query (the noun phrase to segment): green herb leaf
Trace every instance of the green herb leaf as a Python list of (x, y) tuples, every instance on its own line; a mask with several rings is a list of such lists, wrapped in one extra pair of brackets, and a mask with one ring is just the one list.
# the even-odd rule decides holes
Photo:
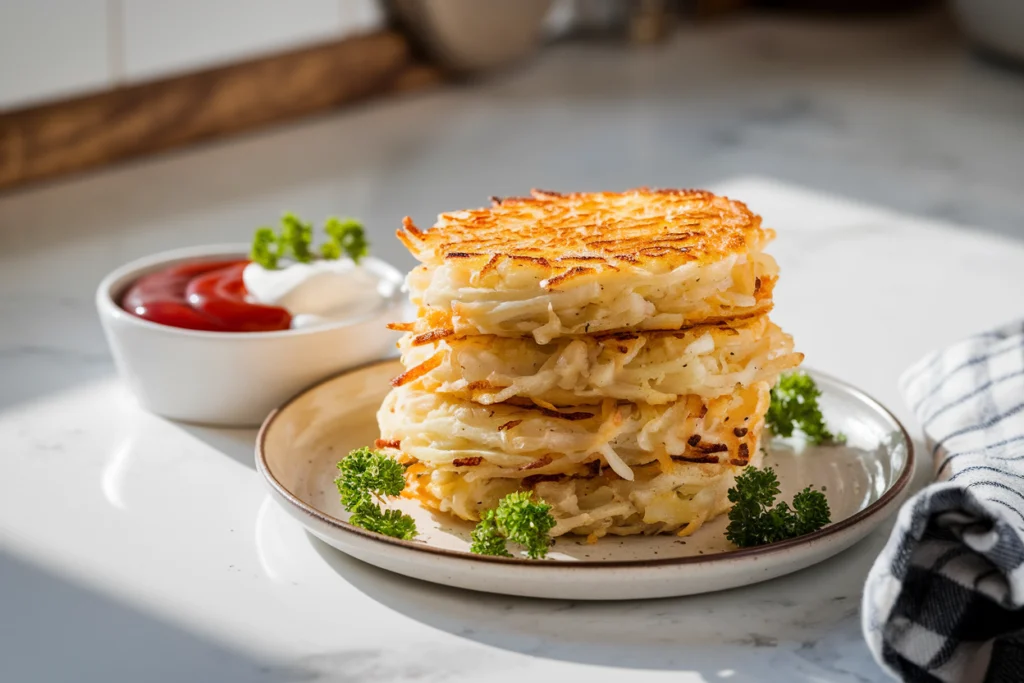
[(350, 522), (363, 528), (397, 538), (409, 539), (417, 535), (415, 521), (409, 516), (397, 510), (381, 510), (377, 502), (388, 496), (398, 496), (405, 487), (404, 467), (391, 457), (369, 448), (361, 448), (352, 451), (336, 465), (341, 474), (335, 479), (343, 507), (351, 513)]
[(486, 511), (472, 534), (471, 552), (488, 555), (511, 556), (507, 549), (506, 542), (512, 542), (524, 547), (529, 559), (540, 559), (546, 557), (552, 541), (549, 532), (557, 524), (550, 512), (551, 506), (540, 501), (534, 501), (532, 491), (522, 491), (505, 495), (495, 509)]
[(826, 497), (821, 492), (812, 490), (809, 486), (794, 496), (793, 507), (797, 517), (796, 528), (796, 535), (803, 535), (821, 528), (830, 522), (830, 509)]
[(289, 253), (294, 260), (301, 263), (309, 263), (313, 257), (311, 249), (313, 237), (312, 224), (303, 221), (291, 213), (285, 213), (281, 218), (280, 249), (280, 254), (284, 255)]
[(357, 263), (369, 253), (368, 244), (362, 223), (352, 218), (340, 219), (336, 217), (330, 217), (325, 223), (324, 230), (330, 240), (321, 247), (321, 255), (327, 259), (338, 259), (343, 253)]
[(538, 559), (546, 556), (551, 542), (549, 531), (557, 524), (550, 512), (551, 506), (541, 502), (534, 502), (532, 491), (510, 493), (501, 500), (495, 514), (495, 521), (499, 529), (501, 529), (507, 540), (525, 547), (529, 558)]
[(280, 249), (277, 236), (273, 229), (269, 227), (260, 227), (255, 232), (250, 253), (250, 259), (264, 268), (269, 270), (273, 270), (277, 268), (280, 254)]
[[(281, 228), (279, 234), (269, 227), (262, 227), (256, 230), (249, 259), (269, 270), (278, 269), (280, 259), (290, 257), (296, 262), (309, 263), (314, 259), (313, 226), (291, 213), (285, 213), (280, 221)], [(319, 247), (320, 256), (325, 259), (336, 260), (344, 254), (357, 263), (370, 252), (363, 225), (355, 219), (340, 219), (333, 217), (327, 220), (323, 229), (329, 240)]]
[(355, 525), (377, 533), (405, 540), (412, 540), (418, 534), (414, 519), (398, 510), (390, 509), (382, 511), (378, 506), (371, 503), (362, 503), (351, 515), (350, 522)]
[(323, 243), (320, 248), (320, 252), (322, 257), (327, 260), (338, 260), (341, 256), (341, 247), (335, 242), (332, 241)]
[(792, 509), (785, 501), (773, 506), (779, 491), (778, 480), (772, 468), (758, 469), (749, 466), (736, 480), (734, 487), (728, 490), (728, 500), (734, 504), (728, 515), (730, 522), (726, 531), (726, 539), (740, 547), (749, 547), (762, 545), (800, 536), (821, 528), (830, 522), (830, 510), (824, 494), (807, 487), (794, 497)]
[(809, 442), (816, 445), (832, 442), (845, 442), (845, 436), (828, 431), (818, 403), (821, 393), (812, 378), (804, 373), (789, 373), (781, 376), (779, 382), (771, 391), (771, 400), (765, 419), (767, 425), (775, 435), (782, 437), (791, 437), (797, 428), (805, 434)]
[(486, 511), (472, 533), (470, 550), (472, 553), (491, 556), (512, 557), (512, 554), (508, 552), (505, 538), (500, 532), (495, 521), (495, 509)]

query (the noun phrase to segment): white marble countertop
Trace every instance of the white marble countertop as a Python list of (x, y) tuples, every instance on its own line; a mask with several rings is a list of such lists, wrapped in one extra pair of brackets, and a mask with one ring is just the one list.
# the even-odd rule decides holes
[[(780, 232), (773, 250), (783, 269), (775, 318), (795, 336), (810, 365), (856, 383), (911, 422), (894, 386), (899, 372), (928, 349), (1019, 315), (1016, 296), (1024, 287), (1024, 79), (977, 63), (934, 21), (843, 27), (756, 20), (680, 36), (662, 49), (632, 51), (585, 45), (556, 46), (525, 68), (481, 84), (383, 103), (0, 197), (0, 635), (0, 681), (593, 681), (858, 682), (883, 680), (861, 638), (857, 613), (862, 581), (886, 530), (817, 567), (761, 585), (693, 598), (615, 604), (532, 601), (469, 593), (394, 577), (349, 559), (309, 537), (268, 499), (252, 465), (252, 433), (169, 423), (139, 411), (117, 381), (92, 307), (93, 288), (105, 272), (128, 259), (165, 248), (235, 240), (287, 208), (314, 217), (345, 211), (369, 222), (378, 254), (404, 267), (412, 261), (388, 235), (406, 212), (427, 225), (436, 212), (539, 186), (561, 189), (655, 185), (711, 186), (745, 200)], [(745, 175), (771, 176), (889, 208), (872, 208)], [(954, 228), (933, 218), (980, 226)]]

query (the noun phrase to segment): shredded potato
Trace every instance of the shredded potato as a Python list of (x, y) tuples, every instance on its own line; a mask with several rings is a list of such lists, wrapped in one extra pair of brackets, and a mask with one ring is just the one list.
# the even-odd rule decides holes
[(643, 188), (620, 193), (560, 193), (534, 190), (530, 196), (495, 199), (491, 207), (442, 214), (431, 230), (421, 230), (407, 217), (397, 235), (420, 263), (405, 281), (418, 318), (390, 326), (405, 333), (400, 343), (403, 369), (377, 414), (381, 437), (376, 444), (406, 464), (406, 496), (429, 508), (474, 522), (511, 492), (530, 489), (551, 506), (556, 523), (551, 535), (578, 534), (593, 542), (605, 535), (672, 533), (687, 536), (729, 508), (727, 492), (745, 466), (761, 462), (759, 445), (771, 388), (780, 374), (802, 362), (790, 337), (768, 319), (779, 266), (763, 249), (774, 236), (744, 204), (700, 190), (654, 190)]
[(517, 337), (530, 334), (540, 345), (562, 336), (621, 330), (676, 330), (686, 326), (767, 312), (771, 307), (771, 293), (779, 268), (772, 257), (762, 252), (730, 255), (710, 264), (690, 262), (667, 272), (655, 272), (627, 263), (616, 270), (580, 276), (554, 291), (540, 286), (539, 274), (522, 270), (515, 261), (504, 261), (495, 267), (496, 272), (509, 271), (501, 289), (482, 288), (474, 282), (476, 272), (469, 263), (453, 262), (434, 267), (420, 266), (408, 274), (407, 284), (413, 304), (423, 310), (421, 318), (448, 319), (456, 335), (484, 334)]
[[(519, 397), (555, 405), (596, 404), (607, 398), (660, 405), (670, 403), (689, 393), (711, 398), (732, 392), (737, 387), (764, 381), (773, 385), (781, 372), (798, 366), (803, 356), (793, 352), (792, 339), (763, 315), (729, 325), (700, 326), (680, 332), (631, 333), (563, 338), (543, 346), (531, 340), (488, 336), (450, 337), (430, 343), (417, 343), (417, 335), (407, 334), (400, 343), (403, 364), (410, 368), (433, 364), (414, 384), (419, 390), (437, 392), (488, 405)], [(438, 351), (445, 355), (435, 363)]]
[[(665, 468), (658, 463), (635, 467), (633, 481), (623, 480), (608, 470), (594, 477), (566, 477), (555, 480), (541, 480), (531, 484), (538, 496), (552, 506), (557, 523), (551, 533), (555, 536), (566, 534), (590, 536), (674, 533), (688, 535), (729, 508), (726, 493), (743, 467), (734, 465), (715, 466), (675, 463), (673, 467)], [(426, 469), (409, 477), (409, 488), (424, 505), (469, 521), (477, 521), (482, 511), (496, 506), (502, 497), (522, 488), (522, 482), (514, 478), (490, 477), (465, 477), (453, 469)], [(762, 455), (756, 448), (749, 464), (760, 465)]]
[[(502, 496), (525, 485), (556, 491), (572, 489), (576, 496), (598, 485), (620, 493), (634, 486), (637, 490), (662, 491), (661, 485), (686, 486), (695, 494), (731, 475), (754, 458), (769, 398), (769, 384), (761, 382), (712, 400), (691, 396), (664, 406), (606, 401), (599, 406), (581, 406), (555, 411), (533, 405), (496, 404), (489, 406), (404, 387), (393, 389), (377, 414), (384, 444), (399, 444), (395, 450), (423, 466), (416, 470), (417, 480), (441, 510), (473, 521)], [(666, 511), (673, 510), (674, 530), (695, 520), (698, 514), (707, 520), (721, 502), (716, 495), (707, 505), (691, 503), (691, 496), (639, 497), (621, 499), (634, 507), (625, 519), (654, 505), (644, 524), (667, 523)], [(611, 533), (612, 519), (623, 515), (608, 508), (608, 516), (600, 519), (592, 508), (578, 524), (563, 525), (562, 513), (555, 514), (563, 533)], [(567, 502), (560, 509), (566, 514), (573, 509)], [(654, 484), (654, 473), (665, 475)]]

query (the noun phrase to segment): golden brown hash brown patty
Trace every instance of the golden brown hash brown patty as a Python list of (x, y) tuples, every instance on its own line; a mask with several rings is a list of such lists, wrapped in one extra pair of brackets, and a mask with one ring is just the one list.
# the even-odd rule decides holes
[(714, 262), (730, 255), (758, 251), (773, 235), (761, 227), (761, 219), (742, 203), (701, 190), (640, 188), (622, 192), (560, 193), (533, 189), (530, 197), (494, 198), (492, 207), (441, 214), (432, 229), (421, 232), (407, 216), (397, 236), (422, 263), (435, 265), (456, 260), (477, 265), (483, 274), (507, 259), (540, 272), (548, 289), (572, 278), (628, 264), (662, 272), (690, 262)]
[(712, 397), (733, 392), (737, 386), (759, 381), (776, 382), (779, 373), (799, 365), (803, 355), (793, 352), (793, 340), (765, 316), (755, 316), (717, 325), (701, 325), (675, 331), (610, 333), (560, 338), (547, 345), (539, 345), (531, 338), (520, 339), (489, 336), (435, 336), (424, 341), (422, 336), (408, 334), (398, 343), (406, 369), (393, 383), (398, 386), (414, 383), (419, 390), (438, 392), (484, 404), (502, 402), (518, 396), (563, 406), (600, 403), (604, 398), (661, 404), (676, 400), (680, 395), (691, 394)]

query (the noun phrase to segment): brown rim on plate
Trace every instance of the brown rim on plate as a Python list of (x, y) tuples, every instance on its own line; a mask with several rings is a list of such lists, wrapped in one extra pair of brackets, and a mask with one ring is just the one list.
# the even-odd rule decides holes
[(400, 547), (409, 550), (472, 562), (510, 564), (526, 567), (546, 568), (557, 562), (559, 567), (588, 569), (609, 568), (650, 567), (688, 565), (739, 559), (756, 555), (781, 552), (798, 545), (809, 543), (839, 533), (880, 512), (908, 485), (913, 473), (915, 458), (913, 442), (905, 428), (891, 412), (875, 399), (848, 383), (812, 369), (810, 373), (839, 385), (889, 418), (899, 430), (907, 449), (907, 456), (902, 469), (895, 482), (875, 501), (851, 516), (809, 534), (770, 544), (705, 555), (640, 560), (578, 561), (550, 561), (477, 555), (467, 552), (437, 548), (421, 542), (403, 540), (371, 532), (324, 513), (301, 500), (279, 482), (267, 465), (264, 449), (266, 434), (277, 416), (299, 398), (325, 384), (344, 376), (378, 365), (398, 362), (397, 358), (387, 358), (355, 367), (319, 381), (291, 398), (267, 416), (257, 435), (255, 457), (257, 469), (276, 492), (306, 514), (336, 529), (372, 540)]

